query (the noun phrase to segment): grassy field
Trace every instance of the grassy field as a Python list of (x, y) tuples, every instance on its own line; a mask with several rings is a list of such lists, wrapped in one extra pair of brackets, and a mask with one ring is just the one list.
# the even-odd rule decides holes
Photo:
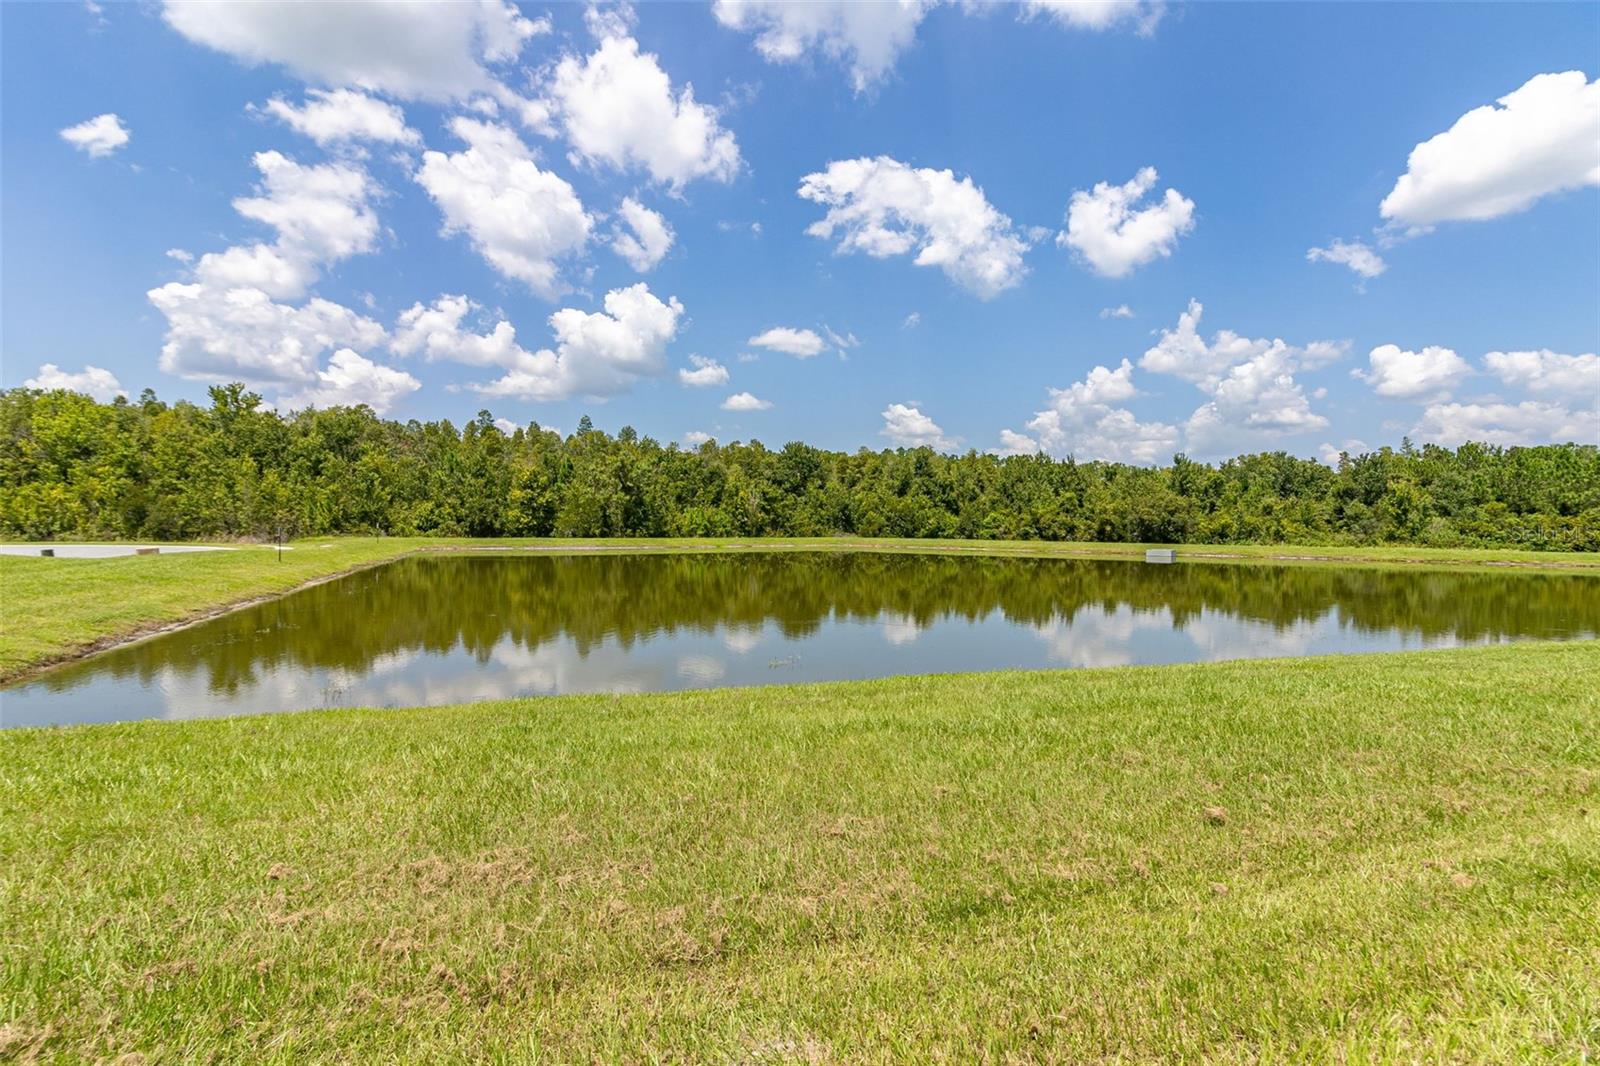
[[(1046, 555), (1142, 556), (1145, 545), (1064, 543), (819, 539), (518, 541), (427, 538), (338, 538), (297, 542), (282, 554), (255, 545), (225, 552), (93, 560), (0, 557), (0, 681), (16, 678), (30, 670), (142, 632), (205, 615), (220, 608), (284, 592), (305, 583), (421, 550), (498, 549), (561, 551), (625, 550), (630, 551), (840, 550)], [(1183, 546), (1181, 555), (1226, 561), (1331, 560), (1374, 565), (1415, 565), (1473, 567), (1514, 565), (1589, 572), (1600, 569), (1600, 556), (1577, 553), (1550, 553), (1471, 549)]]
[(976, 675), (626, 697), (566, 697), (409, 711), (357, 711), (0, 733), (0, 1056), (97, 1060), (137, 1051), (149, 1061), (1039, 1061), (1590, 1061), (1600, 1041), (1600, 642), (1133, 669)]

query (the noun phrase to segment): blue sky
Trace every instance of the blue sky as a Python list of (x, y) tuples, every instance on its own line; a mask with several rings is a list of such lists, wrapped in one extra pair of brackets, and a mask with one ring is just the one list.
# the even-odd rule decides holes
[(8, 4), (3, 16), (3, 382), (202, 400), (207, 382), (243, 379), (281, 407), (365, 401), (392, 417), (465, 421), (478, 411), (570, 430), (581, 414), (668, 440), (799, 439), (834, 448), (918, 443), (1150, 462), (1279, 447), (1309, 457), (1412, 439), (1514, 443), (1600, 439), (1600, 4), (1166, 4), (644, 4), (634, 8), (485, 3), (442, 5)]

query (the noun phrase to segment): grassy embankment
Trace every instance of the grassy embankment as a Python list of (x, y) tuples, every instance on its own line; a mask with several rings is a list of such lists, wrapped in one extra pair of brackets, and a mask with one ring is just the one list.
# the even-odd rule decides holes
[(1012, 673), (626, 697), (565, 697), (408, 711), (361, 711), (0, 732), (0, 1056), (92, 1059), (139, 1051), (150, 1061), (1386, 1061), (1589, 1061), (1600, 1043), (1600, 642), (1378, 656), (1047, 673)]
[[(335, 538), (296, 542), (282, 557), (268, 548), (248, 547), (226, 552), (94, 560), (0, 557), (0, 682), (102, 645), (258, 598), (280, 594), (308, 582), (391, 559), (412, 551), (508, 548), (551, 551), (855, 550), (1116, 557), (1141, 557), (1146, 546), (1126, 544), (777, 538), (710, 540), (481, 540), (438, 538)], [(1600, 555), (1466, 549), (1209, 546), (1193, 545), (1180, 548), (1181, 555), (1231, 561), (1278, 560), (1333, 560), (1375, 565), (1419, 564), (1458, 567), (1506, 565), (1593, 571), (1600, 568)]]

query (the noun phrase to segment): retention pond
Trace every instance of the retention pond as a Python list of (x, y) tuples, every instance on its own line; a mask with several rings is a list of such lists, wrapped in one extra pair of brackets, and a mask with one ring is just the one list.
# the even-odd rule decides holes
[(1532, 639), (1593, 638), (1600, 634), (1600, 576), (1302, 565), (1149, 564), (1125, 561), (797, 552), (744, 554), (411, 557), (71, 663), (0, 691), (0, 725), (28, 726), (147, 718), (185, 718), (346, 706), (407, 706), (559, 693), (664, 690), (1019, 668), (1082, 667), (1391, 651)]

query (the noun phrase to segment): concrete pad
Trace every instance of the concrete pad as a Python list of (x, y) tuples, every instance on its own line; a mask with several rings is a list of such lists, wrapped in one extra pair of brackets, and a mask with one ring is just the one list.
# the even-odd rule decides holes
[(52, 549), (56, 558), (109, 558), (153, 553), (164, 554), (238, 550), (231, 547), (207, 545), (179, 544), (130, 544), (110, 543), (88, 544), (26, 543), (0, 544), (0, 555), (39, 557), (43, 549)]

